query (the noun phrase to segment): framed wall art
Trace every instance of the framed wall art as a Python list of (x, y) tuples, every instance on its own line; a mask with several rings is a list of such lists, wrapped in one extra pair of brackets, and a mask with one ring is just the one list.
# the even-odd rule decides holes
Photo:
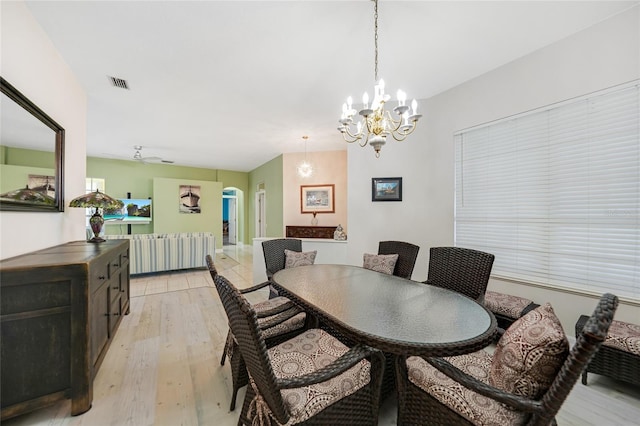
[(322, 185), (301, 185), (300, 189), (301, 205), (301, 213), (335, 213), (334, 203), (335, 201), (334, 190), (334, 184), (324, 184)]
[(197, 214), (201, 214), (201, 190), (200, 186), (184, 185), (179, 185), (179, 213)]
[(372, 201), (402, 201), (402, 177), (389, 177), (387, 178), (372, 178)]

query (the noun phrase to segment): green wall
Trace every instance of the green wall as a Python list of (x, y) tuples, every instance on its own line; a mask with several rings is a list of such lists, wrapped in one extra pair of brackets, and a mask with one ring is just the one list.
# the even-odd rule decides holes
[[(125, 197), (129, 191), (133, 198), (164, 197), (164, 194), (154, 194), (154, 179), (158, 178), (177, 179), (182, 179), (186, 181), (205, 181), (220, 182), (223, 188), (232, 187), (245, 193), (248, 189), (248, 173), (222, 170), (200, 168), (158, 164), (143, 164), (138, 162), (91, 157), (87, 159), (87, 177), (105, 179), (105, 192), (114, 197)], [(247, 197), (239, 197), (238, 204), (238, 217), (245, 224), (244, 229), (239, 229), (238, 240), (247, 244), (251, 244), (251, 236), (247, 229), (248, 218), (246, 201)], [(138, 234), (158, 232), (154, 227), (154, 222), (148, 225), (138, 225), (132, 226), (132, 233)], [(106, 227), (106, 233), (121, 233), (120, 229), (114, 225)], [(221, 217), (217, 226), (222, 229)], [(222, 198), (220, 193), (220, 204)], [(223, 241), (220, 236), (219, 241)]]
[[(221, 183), (222, 189), (229, 188), (236, 190), (238, 211), (238, 240), (250, 245), (255, 234), (255, 196), (257, 184), (264, 182), (266, 193), (267, 236), (279, 237), (283, 235), (283, 180), (282, 176), (283, 156), (281, 155), (248, 173), (225, 170), (210, 169), (159, 164), (143, 164), (139, 162), (91, 157), (87, 157), (87, 177), (105, 179), (105, 193), (117, 198), (125, 198), (129, 192), (133, 198), (165, 197), (165, 194), (154, 194), (154, 178), (181, 179), (187, 181), (208, 181)], [(2, 187), (12, 183), (23, 185), (25, 169), (20, 166), (26, 166), (42, 168), (52, 166), (54, 162), (53, 153), (0, 146), (0, 163), (17, 167), (3, 167), (1, 171), (11, 173), (3, 177)], [(152, 223), (148, 225), (132, 225), (132, 233), (140, 234), (157, 232)], [(115, 225), (105, 227), (106, 232), (110, 234), (122, 233), (123, 229)], [(35, 174), (46, 174), (46, 170), (39, 169), (30, 171)], [(82, 194), (67, 194), (67, 205), (69, 200)], [(220, 230), (222, 226), (220, 218)]]
[(14, 190), (24, 188), (27, 186), (30, 174), (36, 175), (55, 176), (55, 157), (53, 153), (33, 150), (0, 146), (0, 193), (5, 193)]
[(1, 146), (2, 155), (0, 156), (1, 164), (8, 164), (18, 166), (25, 166), (55, 169), (55, 156), (53, 152), (49, 152), (36, 150)]
[(4, 194), (5, 193), (14, 190), (24, 188), (27, 186), (30, 174), (38, 175), (51, 176), (55, 175), (55, 170), (50, 168), (44, 168), (8, 165), (4, 164), (0, 168), (0, 193)]
[[(222, 248), (222, 184), (218, 182), (184, 179), (154, 178), (153, 183), (154, 202), (153, 223), (155, 233), (204, 232), (211, 232), (216, 236), (216, 248)], [(180, 200), (180, 185), (187, 185), (199, 188), (201, 213), (181, 213), (179, 208)]]
[(267, 226), (266, 231), (267, 237), (284, 237), (283, 212), (283, 156), (281, 155), (268, 162), (250, 172), (249, 173), (249, 186), (250, 190), (247, 194), (248, 201), (249, 223), (249, 232), (253, 237), (255, 234), (255, 195), (257, 191), (257, 187), (260, 183), (264, 183), (266, 198), (266, 222)]

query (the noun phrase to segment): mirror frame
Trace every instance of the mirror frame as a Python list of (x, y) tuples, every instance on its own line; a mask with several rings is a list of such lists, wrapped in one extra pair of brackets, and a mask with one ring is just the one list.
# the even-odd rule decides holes
[(65, 130), (44, 112), (13, 86), (0, 76), (0, 91), (48, 127), (54, 131), (55, 135), (55, 205), (28, 204), (6, 200), (0, 200), (0, 211), (21, 211), (44, 212), (64, 212), (64, 148)]

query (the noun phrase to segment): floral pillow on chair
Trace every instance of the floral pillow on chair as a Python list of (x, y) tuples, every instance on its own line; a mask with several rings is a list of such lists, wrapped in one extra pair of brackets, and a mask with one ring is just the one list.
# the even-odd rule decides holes
[(317, 251), (303, 252), (298, 252), (285, 249), (285, 269), (290, 268), (301, 266), (309, 265), (313, 265), (316, 257)]
[(397, 254), (377, 255), (373, 254), (365, 253), (363, 257), (363, 268), (372, 270), (390, 275), (393, 274), (399, 255)]

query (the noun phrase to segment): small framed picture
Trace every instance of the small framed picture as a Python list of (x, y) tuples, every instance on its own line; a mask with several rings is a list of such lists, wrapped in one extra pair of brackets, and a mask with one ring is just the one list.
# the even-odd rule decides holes
[(372, 178), (372, 201), (402, 201), (402, 177), (391, 177), (389, 178)]
[(323, 185), (301, 185), (300, 189), (301, 191), (301, 213), (334, 213), (334, 184), (325, 184)]

